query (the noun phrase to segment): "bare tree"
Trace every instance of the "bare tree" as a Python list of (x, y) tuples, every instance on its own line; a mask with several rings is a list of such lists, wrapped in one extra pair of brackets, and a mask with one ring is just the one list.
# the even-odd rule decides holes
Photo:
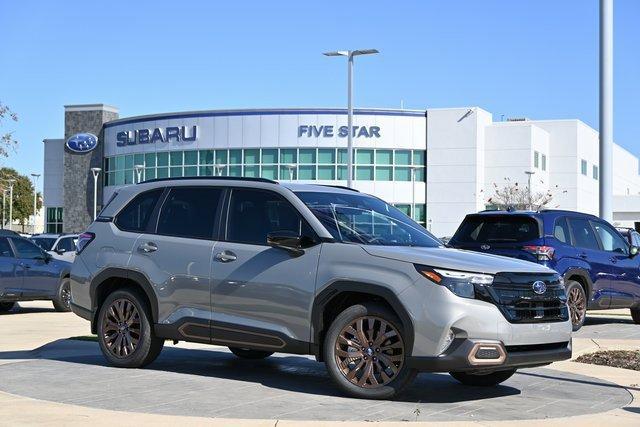
[[(519, 210), (524, 210), (528, 209), (535, 210), (539, 210), (547, 207), (553, 201), (554, 192), (560, 191), (559, 186), (555, 185), (553, 188), (546, 191), (530, 191), (528, 185), (521, 185), (517, 182), (512, 182), (510, 178), (505, 178), (505, 183), (501, 186), (496, 183), (493, 184), (494, 188), (494, 195), (487, 200), (487, 204), (495, 207), (498, 209), (506, 209), (511, 208)], [(541, 179), (540, 183), (545, 183)], [(565, 189), (562, 193), (566, 193)]]
[[(13, 132), (7, 132), (0, 135), (0, 157), (8, 157), (11, 151), (15, 151), (18, 143), (13, 137)], [(9, 107), (5, 105), (0, 102), (0, 127), (2, 126), (5, 119), (9, 119), (17, 123), (18, 119), (17, 114), (12, 111)]]

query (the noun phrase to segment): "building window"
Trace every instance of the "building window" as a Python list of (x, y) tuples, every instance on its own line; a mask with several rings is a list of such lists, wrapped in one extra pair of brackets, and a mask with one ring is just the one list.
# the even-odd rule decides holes
[(47, 233), (63, 233), (63, 207), (48, 207), (46, 211), (46, 218), (45, 229)]
[(586, 176), (587, 174), (587, 161), (583, 159), (581, 161), (581, 171), (582, 175)]
[(599, 178), (599, 170), (598, 166), (594, 165), (593, 164), (592, 171), (592, 175), (593, 179), (598, 180)]
[(541, 167), (542, 171), (546, 171), (547, 165), (547, 158), (545, 154), (542, 154), (541, 157)]
[(425, 227), (426, 223), (426, 204), (416, 204), (414, 212), (412, 214), (412, 205), (409, 203), (406, 204), (395, 204), (394, 206), (399, 210), (405, 214), (424, 227)]
[[(135, 166), (140, 165), (144, 167), (141, 177), (142, 181), (157, 178), (203, 176), (233, 176), (260, 177), (276, 180), (333, 181), (347, 179), (347, 150), (343, 148), (248, 148), (244, 149), (212, 149), (162, 152), (115, 156), (104, 159), (104, 186), (120, 186), (136, 182)], [(415, 181), (424, 182), (426, 178), (426, 151), (422, 150), (358, 148), (354, 150), (354, 179), (362, 181), (411, 181), (411, 169), (415, 170)]]
[(534, 166), (535, 168), (539, 168), (539, 153), (538, 151), (534, 151)]

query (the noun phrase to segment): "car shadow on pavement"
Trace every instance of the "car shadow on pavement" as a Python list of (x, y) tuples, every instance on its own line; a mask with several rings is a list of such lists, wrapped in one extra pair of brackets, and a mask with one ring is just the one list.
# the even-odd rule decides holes
[[(259, 383), (266, 387), (293, 392), (329, 396), (339, 396), (340, 391), (330, 378), (323, 364), (305, 356), (287, 355), (275, 355), (263, 360), (242, 360), (227, 351), (214, 348), (210, 350), (196, 349), (186, 349), (167, 346), (156, 361), (137, 372), (151, 371), (150, 376), (163, 372), (170, 376), (174, 374), (204, 377), (214, 380), (231, 380), (247, 383)], [(486, 388), (461, 385), (447, 374), (436, 374), (424, 373), (419, 375), (408, 389), (394, 400), (409, 403), (458, 403), (483, 400), (520, 394), (520, 390), (508, 385)], [(73, 364), (99, 366), (114, 370), (114, 375), (130, 375), (133, 370), (111, 368), (101, 354), (97, 343), (68, 340), (60, 340), (31, 351), (0, 352), (0, 360), (27, 360), (41, 359), (58, 361), (68, 363), (69, 375), (73, 375)], [(228, 387), (228, 382), (220, 381), (220, 387)]]
[(45, 313), (52, 312), (56, 312), (52, 305), (52, 308), (38, 307), (22, 307), (18, 305), (6, 312), (0, 312), (0, 316), (5, 316), (25, 314)]
[(632, 325), (635, 323), (631, 319), (626, 317), (620, 316), (610, 316), (606, 317), (602, 316), (590, 316), (587, 314), (585, 321), (584, 326), (596, 325), (611, 324), (627, 324)]
[(606, 387), (620, 388), (635, 391), (640, 391), (640, 388), (636, 387), (627, 387), (612, 383), (608, 383), (600, 381), (592, 381), (583, 379), (571, 378), (565, 378), (560, 376), (548, 375), (538, 373), (528, 372), (520, 372), (521, 375), (544, 379), (550, 379), (569, 382)]

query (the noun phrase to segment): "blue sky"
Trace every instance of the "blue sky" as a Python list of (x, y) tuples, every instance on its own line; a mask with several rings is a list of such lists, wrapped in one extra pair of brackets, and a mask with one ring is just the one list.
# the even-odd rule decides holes
[[(21, 144), (18, 152), (2, 163), (26, 173), (43, 170), (42, 138), (63, 136), (63, 105), (99, 102), (119, 106), (121, 116), (200, 109), (268, 107), (345, 106), (345, 61), (320, 55), (325, 50), (377, 47), (381, 55), (357, 59), (355, 104), (361, 107), (399, 107), (402, 100), (406, 108), (479, 106), (495, 114), (493, 118), (523, 116), (538, 119), (577, 118), (598, 129), (598, 0), (579, 0), (337, 1), (121, 1), (97, 2), (83, 1), (41, 2), (0, 0), (0, 100), (19, 114), (20, 122), (5, 124), (2, 131), (12, 130)], [(640, 25), (640, 0), (615, 0), (615, 141), (640, 156), (640, 121), (636, 116), (640, 95)]]

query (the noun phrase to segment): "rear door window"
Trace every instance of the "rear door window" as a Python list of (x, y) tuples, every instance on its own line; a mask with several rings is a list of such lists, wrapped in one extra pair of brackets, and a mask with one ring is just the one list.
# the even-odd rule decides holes
[(223, 189), (218, 187), (206, 187), (179, 187), (171, 189), (161, 209), (158, 222), (157, 234), (190, 238), (211, 239), (214, 235), (214, 226)]
[(453, 238), (456, 242), (467, 243), (512, 243), (524, 242), (540, 238), (540, 232), (538, 222), (533, 218), (526, 216), (508, 215), (481, 215), (479, 216), (467, 217)]
[(115, 223), (121, 230), (135, 232), (144, 232), (146, 229), (156, 204), (165, 189), (160, 188), (142, 193), (135, 197), (116, 217)]
[(569, 221), (571, 231), (573, 235), (574, 242), (576, 247), (595, 250), (600, 250), (598, 242), (593, 229), (591, 226), (589, 221), (585, 219), (572, 218)]
[(559, 218), (555, 220), (554, 227), (554, 237), (559, 241), (566, 244), (571, 244), (570, 231), (567, 223), (567, 219), (563, 217), (564, 218)]
[(43, 258), (43, 252), (41, 248), (34, 243), (26, 239), (18, 238), (12, 238), (13, 245), (16, 249), (18, 254), (18, 258), (27, 259), (38, 259)]

